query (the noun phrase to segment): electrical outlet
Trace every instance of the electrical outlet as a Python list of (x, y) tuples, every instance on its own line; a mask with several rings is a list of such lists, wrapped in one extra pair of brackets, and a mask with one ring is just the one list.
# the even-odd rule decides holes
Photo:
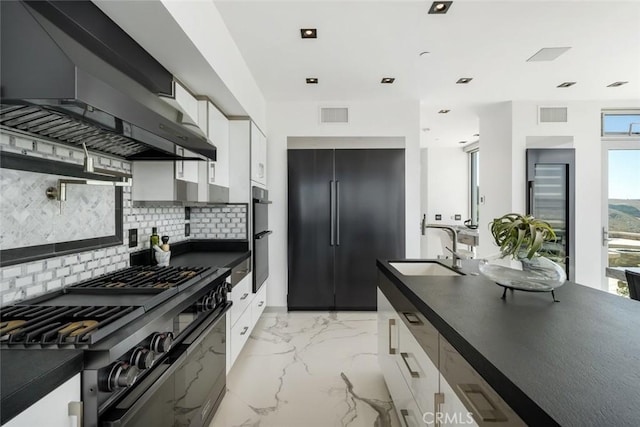
[(191, 236), (190, 235), (190, 225), (191, 224), (187, 223), (185, 225), (185, 237)]
[(191, 212), (191, 207), (185, 207), (185, 220), (190, 220)]
[(137, 229), (129, 229), (129, 246), (130, 248), (137, 247), (138, 241), (138, 236)]
[(440, 214), (436, 214), (435, 216), (435, 220), (438, 221), (442, 220), (442, 215)]
[(454, 218), (456, 221), (460, 221), (462, 217), (461, 218), (461, 214), (455, 214)]

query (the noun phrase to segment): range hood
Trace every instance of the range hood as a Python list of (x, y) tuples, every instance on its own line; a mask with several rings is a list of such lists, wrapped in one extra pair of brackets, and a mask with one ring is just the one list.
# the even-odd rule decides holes
[(176, 145), (212, 160), (216, 159), (216, 148), (193, 123), (183, 119), (183, 113), (162, 99), (174, 95), (175, 83), (172, 75), (98, 8), (91, 1), (0, 1), (0, 33), (0, 124), (4, 127), (78, 146), (84, 143), (90, 149), (134, 160), (176, 160)]

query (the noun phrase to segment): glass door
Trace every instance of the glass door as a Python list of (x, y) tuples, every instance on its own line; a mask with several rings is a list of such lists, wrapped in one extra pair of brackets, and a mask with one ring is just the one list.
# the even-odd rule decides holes
[(640, 272), (640, 142), (605, 142), (606, 167), (604, 176), (607, 181), (605, 187), (605, 199), (606, 213), (603, 217), (605, 222), (603, 229), (603, 245), (606, 249), (606, 288), (609, 292), (628, 297), (628, 289), (624, 276), (624, 270), (630, 268), (637, 268)]
[(549, 257), (564, 267), (570, 281), (575, 279), (574, 269), (574, 208), (575, 204), (574, 200), (575, 188), (573, 167), (575, 158), (573, 149), (527, 149), (527, 182), (528, 188), (527, 213), (550, 224), (556, 233), (557, 241), (545, 243), (542, 249)]

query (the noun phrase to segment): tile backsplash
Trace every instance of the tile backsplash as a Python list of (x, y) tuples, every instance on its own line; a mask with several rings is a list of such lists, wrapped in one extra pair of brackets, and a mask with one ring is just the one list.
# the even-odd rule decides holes
[[(129, 253), (149, 248), (149, 238), (153, 227), (157, 227), (159, 236), (166, 235), (170, 237), (170, 244), (190, 239), (247, 239), (247, 204), (205, 207), (192, 207), (190, 219), (185, 219), (185, 208), (170, 206), (162, 207), (133, 207), (131, 187), (123, 187), (123, 244), (117, 246), (4, 267), (0, 269), (0, 305), (5, 305), (49, 291), (63, 287), (129, 266)], [(45, 141), (2, 133), (0, 137), (0, 150), (51, 159), (63, 162), (82, 164), (84, 155), (81, 150)], [(106, 169), (131, 173), (131, 164), (124, 160), (92, 153), (95, 163)], [(128, 248), (128, 229), (138, 229), (138, 245), (132, 248)], [(2, 212), (0, 219), (0, 227), (4, 233), (6, 212)], [(191, 233), (189, 237), (185, 237), (185, 223), (190, 223)]]
[(0, 216), (1, 220), (0, 245), (1, 250), (116, 235), (115, 211), (116, 203), (116, 192), (114, 187), (74, 185), (69, 188), (66, 201), (62, 203), (47, 198), (45, 194), (47, 188), (57, 186), (58, 179), (69, 178), (63, 176), (0, 168)]

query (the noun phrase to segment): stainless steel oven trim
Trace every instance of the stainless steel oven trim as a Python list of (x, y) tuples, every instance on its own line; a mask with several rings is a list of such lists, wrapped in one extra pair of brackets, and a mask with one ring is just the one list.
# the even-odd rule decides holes
[[(180, 350), (180, 356), (172, 362), (169, 367), (163, 372), (161, 376), (150, 385), (135, 401), (126, 411), (121, 417), (115, 420), (101, 420), (100, 425), (106, 427), (120, 427), (124, 425), (152, 398), (154, 394), (175, 371), (180, 368), (187, 358), (198, 344), (207, 337), (210, 332), (217, 326), (220, 321), (226, 317), (226, 313), (230, 308), (232, 303), (228, 302), (224, 309), (209, 322), (205, 321), (195, 329), (182, 341), (183, 345), (178, 346), (171, 351), (167, 357), (170, 357)], [(123, 400), (128, 399), (126, 395)], [(195, 339), (191, 340), (195, 335)], [(188, 347), (184, 347), (186, 343)], [(161, 363), (166, 363), (166, 360)]]

